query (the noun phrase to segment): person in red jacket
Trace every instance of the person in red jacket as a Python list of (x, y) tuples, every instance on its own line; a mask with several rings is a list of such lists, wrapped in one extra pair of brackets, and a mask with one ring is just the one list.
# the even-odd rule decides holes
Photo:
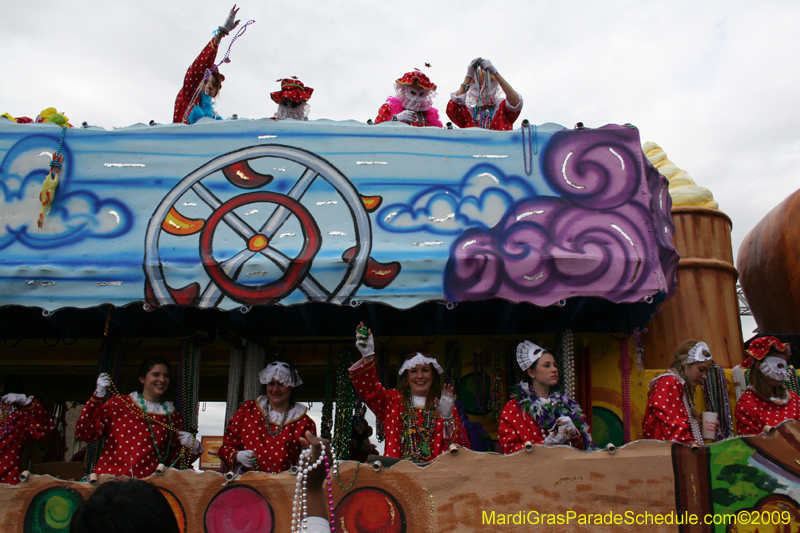
[(420, 461), (431, 461), (446, 451), (452, 442), (467, 448), (469, 443), (455, 406), (455, 397), (452, 385), (441, 385), (442, 366), (426, 351), (422, 350), (408, 355), (399, 370), (400, 379), (397, 389), (385, 389), (378, 380), (373, 359), (374, 351), (374, 341), (370, 330), (366, 329), (362, 323), (358, 327), (356, 346), (363, 357), (349, 368), (350, 378), (357, 393), (383, 424), (385, 435), (385, 456)]
[(309, 431), (316, 436), (316, 425), (307, 413), (307, 406), (294, 401), (294, 394), (297, 387), (303, 383), (294, 365), (286, 361), (274, 361), (259, 373), (259, 381), (266, 386), (266, 393), (255, 400), (246, 401), (235, 413), (226, 427), (223, 444), (218, 453), (228, 470), (245, 471), (253, 470), (275, 473), (286, 471), (297, 462), (301, 451), (301, 438)]
[(513, 124), (521, 112), (523, 103), (522, 98), (500, 74), (495, 66), (487, 59), (477, 58), (470, 62), (465, 78), (459, 89), (452, 94), (446, 110), (448, 116), (454, 124), (461, 128), (479, 127), (484, 129), (499, 130), (513, 130)]
[(737, 433), (741, 435), (758, 434), (762, 432), (765, 426), (775, 426), (788, 419), (800, 420), (800, 397), (792, 391), (786, 389), (782, 382), (789, 379), (787, 362), (791, 355), (791, 346), (787, 343), (783, 343), (774, 337), (768, 336), (754, 339), (746, 351), (748, 358), (741, 364), (742, 368), (750, 369), (749, 379), (750, 385), (738, 400), (735, 410)]
[[(31, 442), (50, 435), (54, 429), (54, 423), (51, 414), (36, 400), (31, 396), (15, 393), (8, 393), (3, 396), (0, 402), (0, 482), (10, 484), (18, 484), (21, 470), (20, 459), (24, 446)], [(0, 394), (4, 389), (4, 380), (0, 375)]]
[(101, 374), (97, 379), (95, 392), (82, 410), (76, 426), (76, 438), (88, 442), (105, 439), (103, 449), (93, 473), (142, 478), (152, 475), (160, 464), (170, 467), (184, 467), (190, 465), (202, 451), (202, 445), (189, 433), (183, 430), (183, 420), (171, 402), (165, 402), (162, 398), (170, 383), (170, 365), (163, 357), (151, 356), (143, 361), (139, 368), (138, 378), (142, 386), (142, 392), (133, 392), (127, 395), (116, 395), (103, 403), (112, 379), (106, 374)]
[(675, 360), (667, 372), (653, 379), (649, 384), (650, 390), (647, 404), (643, 419), (643, 438), (690, 444), (704, 444), (698, 420), (698, 414), (694, 407), (694, 392), (696, 386), (706, 379), (707, 373), (714, 363), (708, 346), (702, 341), (689, 340), (680, 345), (675, 352)]
[(374, 123), (380, 123), (388, 121), (397, 121), (418, 127), (443, 127), (437, 109), (433, 107), (433, 99), (436, 95), (436, 86), (425, 74), (418, 70), (414, 70), (405, 74), (395, 82), (396, 97), (388, 97), (386, 102), (380, 108)]
[(556, 390), (559, 378), (555, 357), (547, 350), (527, 340), (517, 346), (517, 361), (524, 375), (524, 379), (512, 389), (512, 397), (503, 408), (499, 422), (498, 439), (504, 454), (509, 454), (524, 449), (527, 444), (537, 444), (552, 445), (573, 444), (584, 449), (592, 449), (594, 445), (580, 407), (562, 391)]
[(181, 123), (192, 124), (201, 118), (206, 117), (220, 119), (214, 108), (213, 99), (217, 97), (221, 89), (221, 85), (225, 78), (217, 69), (213, 69), (218, 47), (222, 37), (227, 35), (241, 22), (235, 18), (239, 10), (234, 5), (223, 25), (219, 27), (211, 41), (207, 44), (186, 72), (182, 88), (176, 97), (173, 116), (173, 123)]
[(305, 86), (297, 77), (280, 79), (281, 86), (281, 90), (270, 93), (270, 97), (279, 106), (273, 118), (275, 120), (289, 119), (300, 120), (308, 120), (308, 116), (310, 109), (308, 102), (314, 90), (313, 88)]

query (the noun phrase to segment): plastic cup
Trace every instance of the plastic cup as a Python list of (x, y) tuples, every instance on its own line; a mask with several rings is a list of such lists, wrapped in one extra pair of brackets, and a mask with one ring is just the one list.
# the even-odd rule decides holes
[(716, 439), (716, 425), (718, 417), (718, 413), (707, 411), (702, 412), (702, 435), (705, 440), (712, 440), (712, 441)]

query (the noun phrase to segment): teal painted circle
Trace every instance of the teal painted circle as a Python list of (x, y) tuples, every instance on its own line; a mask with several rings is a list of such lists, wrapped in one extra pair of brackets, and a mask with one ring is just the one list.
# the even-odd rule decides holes
[(603, 447), (610, 443), (621, 447), (624, 443), (624, 437), (623, 424), (620, 418), (612, 411), (606, 408), (596, 406), (592, 408), (593, 421), (593, 425), (591, 429), (592, 437), (596, 445)]
[(69, 533), (69, 524), (76, 510), (84, 501), (82, 495), (74, 489), (63, 487), (51, 487), (40, 492), (33, 497), (26, 511), (23, 526), (23, 533)]

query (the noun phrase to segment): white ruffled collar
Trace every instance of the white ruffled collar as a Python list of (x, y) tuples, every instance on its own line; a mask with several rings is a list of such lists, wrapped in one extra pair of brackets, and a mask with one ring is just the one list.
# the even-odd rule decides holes
[(418, 396), (414, 395), (413, 397), (412, 395), (413, 400), (413, 404), (415, 408), (422, 409), (424, 409), (426, 405), (427, 399), (425, 396)]
[[(266, 395), (262, 395), (257, 398), (256, 402), (263, 415), (266, 417), (269, 412), (269, 418), (272, 423), (279, 425), (284, 421), (284, 413), (282, 413), (269, 409), (268, 404), (268, 400)], [(287, 424), (295, 421), (303, 417), (307, 411), (307, 407), (303, 404), (296, 402), (294, 406), (288, 410), (285, 422)]]
[(671, 376), (677, 379), (681, 385), (684, 385), (685, 381), (679, 374), (672, 369), (669, 369), (666, 373), (659, 375), (652, 379), (649, 383), (649, 388), (652, 389), (656, 381), (662, 378), (667, 376)]
[(787, 404), (790, 400), (791, 396), (788, 390), (785, 391), (785, 395), (783, 398), (779, 398), (775, 397), (765, 398), (757, 391), (751, 386), (748, 386), (746, 390), (750, 390), (758, 397), (777, 405), (781, 405), (782, 406)]
[[(146, 411), (150, 413), (164, 415), (168, 414), (162, 407), (160, 402), (158, 403), (150, 402), (143, 398), (146, 409)], [(141, 407), (140, 398), (140, 393), (135, 391), (129, 394), (136, 406)], [(163, 403), (165, 404), (169, 413), (175, 412), (175, 410), (173, 403), (167, 401)]]

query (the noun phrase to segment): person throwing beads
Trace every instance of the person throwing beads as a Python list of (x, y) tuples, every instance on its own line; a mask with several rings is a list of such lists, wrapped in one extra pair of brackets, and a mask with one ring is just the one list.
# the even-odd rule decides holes
[(399, 370), (399, 389), (385, 389), (377, 379), (374, 360), (374, 342), (371, 331), (360, 323), (356, 333), (356, 346), (363, 357), (349, 368), (350, 377), (356, 392), (384, 425), (386, 456), (419, 461), (431, 461), (446, 451), (450, 444), (454, 443), (466, 447), (470, 445), (455, 406), (455, 396), (452, 384), (441, 385), (442, 366), (426, 351), (422, 350), (408, 355)]
[(308, 431), (316, 435), (316, 424), (308, 415), (306, 406), (294, 400), (295, 389), (303, 383), (293, 363), (275, 360), (259, 373), (259, 381), (266, 386), (266, 394), (244, 403), (236, 412), (229, 422), (225, 431), (223, 445), (219, 450), (219, 455), (227, 468), (237, 471), (258, 471), (276, 473), (288, 470), (296, 463), (301, 451), (300, 439)]
[(555, 389), (559, 378), (555, 357), (547, 350), (527, 340), (517, 346), (517, 361), (523, 373), (523, 380), (512, 388), (511, 398), (504, 407), (500, 415), (498, 437), (504, 454), (510, 454), (524, 449), (527, 444), (562, 445), (573, 445), (588, 450), (595, 447), (579, 405), (563, 392)]
[(789, 380), (788, 360), (791, 356), (791, 345), (771, 336), (755, 338), (746, 351), (748, 357), (740, 366), (745, 369), (750, 369), (749, 379), (750, 385), (738, 400), (735, 409), (735, 416), (738, 435), (760, 434), (766, 426), (775, 426), (788, 419), (800, 420), (800, 397), (794, 392), (786, 388), (782, 382)]
[(395, 88), (396, 96), (387, 98), (386, 102), (380, 108), (374, 123), (380, 123), (388, 121), (397, 121), (418, 127), (443, 127), (437, 109), (433, 107), (433, 99), (436, 95), (436, 86), (425, 74), (418, 70), (414, 70), (405, 74), (395, 82)]
[[(18, 484), (21, 469), (20, 459), (24, 446), (29, 443), (51, 434), (54, 429), (53, 418), (41, 404), (31, 396), (17, 393), (10, 393), (3, 395), (0, 404), (0, 483)], [(4, 379), (0, 375), (0, 395), (4, 390)]]
[(207, 78), (205, 73), (213, 68), (219, 44), (222, 37), (227, 35), (237, 27), (240, 21), (235, 19), (239, 9), (234, 5), (224, 23), (214, 32), (214, 36), (187, 70), (182, 87), (176, 98), (173, 116), (173, 123), (181, 123), (192, 124), (205, 117), (221, 120), (214, 107), (213, 99), (218, 96), (225, 78), (216, 68)]
[(191, 434), (183, 430), (183, 421), (173, 404), (162, 399), (170, 383), (170, 365), (163, 357), (151, 356), (144, 360), (139, 367), (138, 378), (142, 386), (142, 392), (134, 392), (124, 396), (116, 394), (103, 403), (109, 388), (113, 386), (111, 379), (105, 372), (98, 377), (94, 393), (83, 409), (76, 425), (76, 438), (91, 443), (104, 437), (105, 443), (93, 473), (142, 478), (152, 475), (160, 464), (168, 467), (189, 468), (192, 462), (198, 458), (203, 449), (199, 441)]
[(513, 130), (513, 124), (520, 114), (523, 106), (523, 99), (498, 72), (497, 68), (487, 59), (477, 58), (469, 63), (465, 79), (458, 90), (452, 94), (446, 109), (447, 116), (460, 128), (468, 128), (477, 127), (494, 130)]
[(695, 387), (703, 381), (714, 363), (708, 346), (702, 341), (688, 340), (676, 349), (674, 362), (666, 373), (656, 377), (649, 384), (650, 390), (647, 404), (643, 419), (643, 438), (697, 445), (704, 443), (698, 420), (698, 414), (694, 407), (694, 399)]

